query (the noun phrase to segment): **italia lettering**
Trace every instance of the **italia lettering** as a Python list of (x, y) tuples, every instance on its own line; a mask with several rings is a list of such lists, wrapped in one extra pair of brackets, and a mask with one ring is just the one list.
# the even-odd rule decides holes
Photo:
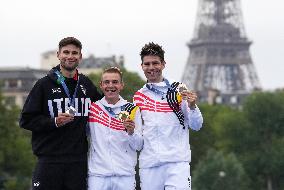
[[(62, 98), (58, 99), (48, 100), (48, 104), (49, 112), (51, 117), (57, 117), (54, 115), (57, 115), (59, 111), (60, 112), (66, 112), (66, 111), (70, 106), (70, 102), (69, 98)], [(89, 98), (75, 98), (75, 108), (77, 111), (75, 115), (76, 116), (88, 116), (90, 105), (91, 107), (91, 99)]]

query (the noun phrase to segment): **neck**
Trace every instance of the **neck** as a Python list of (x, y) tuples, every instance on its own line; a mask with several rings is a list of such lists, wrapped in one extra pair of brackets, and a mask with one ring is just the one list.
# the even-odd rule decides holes
[(76, 69), (75, 69), (71, 71), (69, 71), (65, 69), (60, 65), (60, 71), (64, 77), (69, 78), (73, 78), (74, 77), (76, 73)]
[(105, 96), (105, 100), (106, 100), (108, 104), (112, 104), (114, 105), (121, 99), (119, 97), (113, 98), (106, 98)]
[(164, 78), (162, 76), (158, 79), (154, 80), (149, 80), (146, 82), (151, 83), (157, 83), (162, 82)]

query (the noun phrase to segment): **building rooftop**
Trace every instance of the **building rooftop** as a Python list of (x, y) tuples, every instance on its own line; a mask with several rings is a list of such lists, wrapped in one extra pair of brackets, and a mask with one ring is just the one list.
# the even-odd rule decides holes
[(26, 67), (0, 67), (0, 80), (7, 79), (29, 79), (33, 78), (38, 79), (46, 75), (48, 71), (47, 70), (37, 69)]

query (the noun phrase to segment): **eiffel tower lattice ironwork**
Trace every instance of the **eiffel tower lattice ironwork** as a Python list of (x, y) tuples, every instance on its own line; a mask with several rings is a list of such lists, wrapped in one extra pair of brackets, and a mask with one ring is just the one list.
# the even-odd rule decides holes
[(190, 52), (184, 72), (181, 80), (191, 89), (195, 90), (199, 93), (200, 101), (207, 102), (209, 97), (210, 91), (218, 92), (220, 103), (225, 103), (229, 101), (228, 98), (235, 96), (235, 102), (239, 100), (242, 95), (251, 93), (254, 90), (261, 89), (255, 68), (252, 61), (249, 50), (251, 43), (247, 38), (245, 32), (240, 4), (240, 0), (199, 0), (197, 16), (193, 39), (188, 44)]

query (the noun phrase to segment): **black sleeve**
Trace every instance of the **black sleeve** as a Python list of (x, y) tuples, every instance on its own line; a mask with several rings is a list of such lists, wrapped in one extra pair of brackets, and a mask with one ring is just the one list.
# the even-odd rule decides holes
[(29, 94), (23, 107), (22, 113), (21, 114), (19, 123), (20, 127), (31, 131), (43, 131), (54, 130), (56, 127), (54, 118), (52, 118), (48, 115), (44, 113), (44, 87), (42, 83), (43, 82), (38, 81), (34, 86)]

